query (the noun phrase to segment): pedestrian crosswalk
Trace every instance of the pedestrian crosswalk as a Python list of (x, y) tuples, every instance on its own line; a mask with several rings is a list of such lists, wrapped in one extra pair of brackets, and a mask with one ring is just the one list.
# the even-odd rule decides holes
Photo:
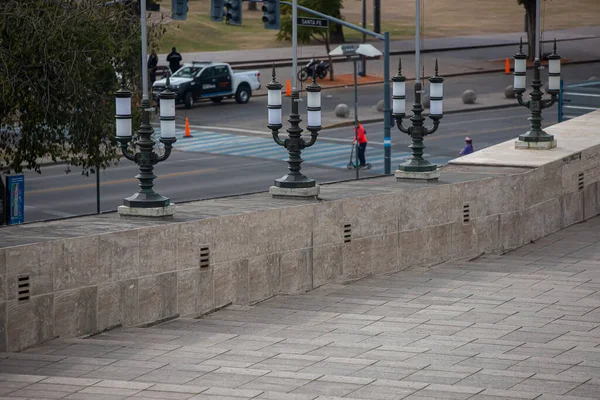
[[(211, 153), (211, 154), (253, 157), (265, 159), (286, 161), (287, 157), (287, 152), (283, 147), (276, 144), (271, 137), (252, 136), (246, 135), (198, 130), (191, 130), (192, 138), (183, 138), (185, 132), (177, 130), (177, 141), (173, 148), (180, 151)], [(303, 151), (302, 156), (305, 163), (336, 168), (345, 169), (350, 159), (351, 143), (335, 143), (324, 141), (318, 141), (315, 145)], [(371, 164), (373, 172), (384, 173), (384, 148), (371, 146), (367, 148), (366, 155), (367, 162)], [(397, 164), (411, 157), (409, 152), (392, 151), (392, 168), (394, 169)], [(443, 165), (449, 161), (449, 157), (433, 157), (426, 154), (427, 159), (433, 163)]]

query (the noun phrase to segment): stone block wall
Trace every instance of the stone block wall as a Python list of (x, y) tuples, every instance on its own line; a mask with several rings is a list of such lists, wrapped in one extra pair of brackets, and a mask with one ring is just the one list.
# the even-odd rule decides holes
[[(297, 206), (91, 236), (0, 249), (0, 351), (17, 351), (55, 338), (87, 335), (117, 326), (144, 325), (180, 315), (196, 316), (230, 304), (253, 304), (275, 295), (301, 293), (328, 283), (344, 283), (373, 274), (395, 272), (411, 266), (435, 264), (454, 259), (515, 248), (568, 226), (599, 214), (600, 147), (593, 147), (576, 155), (521, 174), (500, 176), (473, 181)], [(29, 300), (19, 300), (19, 288), (29, 288)]]

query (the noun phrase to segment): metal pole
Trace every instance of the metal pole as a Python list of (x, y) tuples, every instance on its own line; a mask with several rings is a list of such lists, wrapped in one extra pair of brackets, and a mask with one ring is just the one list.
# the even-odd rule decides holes
[(384, 36), (384, 174), (391, 174), (391, 115), (390, 92), (390, 33), (385, 31)]
[(374, 0), (374, 31), (377, 33), (381, 33), (381, 15), (380, 11), (381, 7), (381, 1), (379, 0)]
[(100, 214), (100, 179), (99, 172), (100, 174), (99, 168), (97, 165), (96, 170), (96, 196), (97, 214)]
[(148, 80), (147, 57), (147, 32), (146, 9), (146, 0), (141, 0), (140, 4), (141, 22), (141, 31), (142, 53), (142, 79), (143, 99), (149, 99), (148, 94)]
[(293, 73), (292, 82), (292, 89), (295, 90), (297, 89), (297, 28), (297, 0), (293, 0), (292, 7), (292, 44), (293, 58), (292, 75)]
[(560, 87), (558, 105), (558, 123), (563, 122), (563, 81), (561, 78), (560, 83)]
[(419, 73), (420, 69), (420, 0), (416, 0), (416, 15), (415, 38), (415, 52), (416, 72), (416, 76), (415, 83), (419, 83), (420, 81)]
[[(366, 0), (363, 0), (362, 6), (362, 25), (363, 29), (366, 29), (367, 21), (367, 7)], [(366, 57), (362, 57), (362, 76), (366, 76)], [(362, 42), (366, 44), (366, 37), (367, 37), (365, 32), (363, 32), (362, 37)]]
[(359, 170), (358, 153), (359, 149), (358, 136), (358, 96), (357, 73), (357, 60), (355, 59), (353, 60), (354, 74), (354, 118), (355, 136), (356, 156), (355, 154), (356, 177), (357, 181), (359, 178)]
[(536, 25), (535, 30), (536, 28), (535, 39), (536, 43), (535, 44), (535, 49), (536, 53), (534, 58), (540, 58), (540, 0), (536, 0)]

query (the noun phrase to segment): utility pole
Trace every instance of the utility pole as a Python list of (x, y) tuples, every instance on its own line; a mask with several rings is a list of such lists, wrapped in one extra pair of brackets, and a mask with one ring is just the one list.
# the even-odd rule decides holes
[(381, 33), (381, 0), (373, 0), (374, 4), (374, 32), (377, 33)]
[(292, 50), (293, 54), (292, 77), (292, 90), (295, 91), (297, 90), (297, 72), (298, 74), (297, 67), (297, 8), (298, 10), (297, 0), (292, 0)]
[[(384, 147), (384, 168), (385, 174), (391, 174), (391, 111), (390, 80), (390, 67), (389, 63), (390, 53), (390, 35), (388, 31), (382, 34), (367, 30), (343, 20), (321, 13), (306, 7), (297, 5), (297, 0), (291, 3), (289, 1), (281, 0), (281, 4), (285, 4), (293, 7), (294, 5), (297, 9), (341, 25), (376, 38), (384, 42), (384, 50), (383, 54), (384, 60)], [(297, 68), (294, 68), (293, 72), (295, 76), (292, 78), (296, 79)], [(294, 47), (294, 28), (293, 30), (292, 43)], [(296, 52), (293, 48), (294, 56), (295, 57)], [(294, 22), (297, 19), (293, 15)], [(293, 63), (296, 65), (297, 61)]]
[[(366, 30), (367, 28), (367, 0), (363, 0), (362, 7), (362, 28)], [(366, 76), (366, 57), (362, 57), (361, 77), (362, 76)], [(366, 40), (367, 36), (365, 32), (363, 32), (362, 37), (362, 42), (366, 44)]]

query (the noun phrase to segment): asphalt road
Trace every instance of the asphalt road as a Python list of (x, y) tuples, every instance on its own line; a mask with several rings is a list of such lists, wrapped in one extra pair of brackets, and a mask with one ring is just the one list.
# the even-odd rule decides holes
[[(287, 172), (286, 162), (263, 159), (260, 154), (255, 157), (228, 156), (189, 151), (175, 151), (169, 160), (156, 166), (156, 190), (177, 202), (231, 195), (267, 190), (274, 180)], [(35, 173), (26, 173), (25, 211), (26, 221), (58, 218), (96, 212), (96, 193), (95, 176), (83, 177), (75, 167), (67, 174), (64, 165), (43, 167), (41, 176)], [(445, 116), (437, 134), (426, 138), (427, 154), (455, 158), (462, 147), (464, 135), (472, 136), (476, 150), (516, 137), (527, 129), (527, 110), (519, 108), (458, 114)], [(137, 191), (136, 165), (126, 160), (101, 173), (101, 211), (115, 210), (124, 198)], [(354, 171), (307, 164), (302, 171), (320, 183), (354, 178)], [(367, 157), (383, 151), (381, 124), (365, 125), (370, 139)], [(347, 127), (323, 131), (320, 141), (336, 143), (347, 143), (349, 149), (351, 140)], [(406, 151), (410, 138), (394, 129), (392, 136), (394, 150)], [(556, 121), (555, 109), (546, 112), (545, 126)], [(362, 176), (370, 175), (363, 170)]]
[[(219, 156), (203, 153), (174, 151), (168, 161), (156, 166), (155, 173), (158, 177), (155, 181), (155, 190), (171, 199), (174, 203), (268, 190), (274, 179), (287, 174), (287, 163), (256, 158), (227, 156)], [(96, 176), (83, 176), (78, 169), (72, 168), (70, 173), (66, 174), (64, 165), (44, 167), (41, 175), (29, 172), (25, 174), (25, 222), (66, 217), (96, 212)], [(138, 180), (133, 177), (138, 173), (136, 165), (124, 159), (120, 164), (101, 172), (100, 180), (101, 204), (101, 211), (114, 211), (122, 203), (122, 199), (131, 195), (137, 191)], [(321, 183), (353, 178), (348, 171), (318, 166), (306, 165), (302, 172)]]
[[(241, 105), (232, 100), (226, 100), (219, 104), (215, 104), (209, 101), (200, 103), (190, 110), (185, 110), (182, 105), (177, 108), (177, 119), (179, 124), (183, 124), (187, 115), (191, 125), (208, 126), (218, 126), (266, 131), (267, 96), (252, 97), (248, 104)], [(493, 93), (497, 93), (499, 97), (503, 96), (505, 87), (513, 83), (513, 76), (501, 73), (484, 74), (450, 78), (446, 79), (444, 87), (444, 95), (446, 99), (460, 97), (465, 90), (470, 89), (480, 95)], [(600, 76), (600, 63), (591, 63), (593, 64), (565, 65), (562, 69), (562, 76), (565, 84), (586, 80), (592, 76)], [(331, 111), (340, 103), (353, 104), (354, 92), (353, 87), (324, 90), (322, 97), (322, 107), (324, 112)], [(383, 85), (367, 85), (359, 87), (359, 106), (373, 106), (383, 98)], [(407, 108), (413, 102), (412, 82), (407, 83)], [(283, 106), (283, 115), (289, 115), (290, 109), (290, 102), (284, 97)], [(532, 78), (532, 72), (528, 71), (528, 83)], [(547, 80), (545, 72), (543, 80)]]

